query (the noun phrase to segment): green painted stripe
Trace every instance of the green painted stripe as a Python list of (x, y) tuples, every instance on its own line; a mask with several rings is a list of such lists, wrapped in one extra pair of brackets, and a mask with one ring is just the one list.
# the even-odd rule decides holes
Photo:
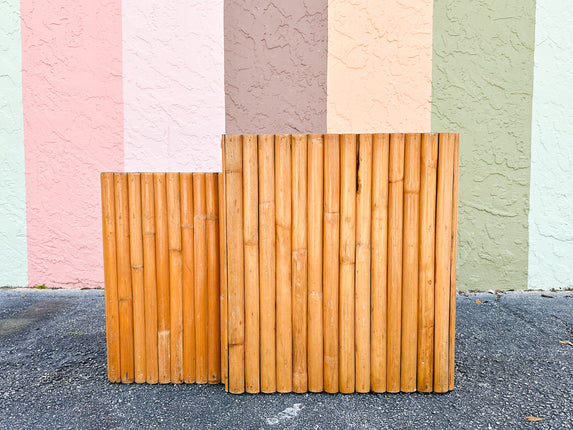
[(458, 287), (463, 290), (506, 289), (527, 288), (528, 251), (528, 227), (531, 115), (533, 72), (535, 0), (513, 0), (504, 2), (493, 0), (476, 1), (470, 0), (434, 0), (432, 111), (432, 130), (437, 131), (460, 131), (461, 137), (460, 200), (458, 262)]
[(3, 0), (1, 4), (0, 23), (0, 181), (2, 189), (0, 193), (0, 286), (27, 286), (27, 256), (24, 149), (22, 98), (21, 59), (20, 15), (20, 0)]

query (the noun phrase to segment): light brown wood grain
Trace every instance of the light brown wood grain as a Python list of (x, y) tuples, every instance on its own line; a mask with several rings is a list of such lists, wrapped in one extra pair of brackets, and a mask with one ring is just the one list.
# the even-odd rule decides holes
[(454, 134), (454, 158), (453, 162), (454, 176), (453, 180), (452, 225), (451, 264), (450, 303), (449, 328), (449, 390), (454, 390), (455, 350), (455, 331), (456, 309), (456, 266), (457, 244), (458, 210), (459, 176), (459, 156), (460, 152), (459, 143), (459, 134)]

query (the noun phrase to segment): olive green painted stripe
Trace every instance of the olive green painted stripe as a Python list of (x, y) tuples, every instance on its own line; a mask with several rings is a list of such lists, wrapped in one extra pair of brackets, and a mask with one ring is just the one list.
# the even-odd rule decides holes
[(528, 222), (531, 128), (535, 10), (535, 0), (514, 0), (503, 2), (492, 0), (476, 2), (472, 0), (435, 0), (433, 22), (432, 131), (459, 131), (461, 135), (459, 238), (458, 253), (458, 287), (463, 290), (506, 289), (521, 289), (527, 287), (528, 252)]

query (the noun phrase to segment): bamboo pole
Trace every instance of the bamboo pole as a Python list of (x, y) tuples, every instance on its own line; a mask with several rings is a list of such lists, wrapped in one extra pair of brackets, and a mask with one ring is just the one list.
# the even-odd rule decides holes
[(158, 383), (158, 346), (157, 289), (155, 259), (156, 254), (155, 249), (155, 222), (153, 173), (142, 173), (140, 178), (141, 184), (142, 228), (143, 260), (144, 268), (145, 314), (145, 323), (146, 337), (145, 341), (146, 349), (146, 379), (147, 383), (154, 384)]
[(181, 213), (181, 231), (182, 265), (183, 265), (182, 276), (183, 287), (182, 292), (183, 318), (183, 381), (187, 383), (194, 383), (196, 379), (195, 346), (195, 315), (194, 292), (194, 217), (193, 194), (192, 173), (180, 173)]
[(451, 247), (452, 251), (451, 256), (451, 274), (450, 297), (449, 342), (449, 390), (453, 390), (454, 386), (454, 376), (455, 364), (454, 360), (455, 354), (455, 330), (456, 308), (456, 265), (457, 243), (458, 209), (459, 166), (459, 134), (454, 134), (454, 163), (453, 167), (454, 171), (453, 188), (452, 243)]
[(218, 194), (217, 173), (206, 173), (206, 207), (207, 219), (206, 223), (207, 233), (208, 301), (208, 382), (213, 385), (221, 382), (221, 358), (220, 323), (220, 288), (219, 265), (219, 221)]
[(257, 135), (244, 135), (243, 140), (243, 167), (244, 243), (244, 258), (245, 318), (245, 384), (247, 393), (256, 393), (260, 391), (260, 359), (259, 302), (258, 231), (258, 182), (257, 178), (258, 172)]
[(339, 135), (329, 134), (324, 136), (324, 220), (323, 253), (324, 258), (323, 269), (323, 302), (324, 324), (324, 388), (326, 392), (335, 393), (339, 391), (338, 367), (339, 362), (338, 357), (338, 315), (339, 269), (340, 197), (340, 144)]
[(404, 146), (404, 134), (391, 134), (390, 139), (389, 174), (388, 257), (388, 291), (387, 295), (388, 305), (387, 318), (387, 392), (400, 392), (400, 367), (401, 345), (401, 310), (402, 288), (402, 246), (403, 224)]
[(449, 388), (449, 330), (450, 308), (451, 256), (453, 202), (454, 154), (454, 136), (450, 134), (440, 134), (439, 140), (437, 195), (436, 220), (436, 247), (435, 262), (436, 266), (435, 283), (435, 331), (434, 374), (434, 392), (447, 392)]
[(168, 229), (169, 261), (170, 297), (170, 314), (171, 382), (177, 384), (183, 382), (183, 312), (182, 301), (183, 297), (182, 278), (181, 228), (180, 207), (180, 190), (179, 173), (166, 173), (167, 189)]
[[(218, 174), (219, 219), (220, 247), (220, 316), (221, 338), (221, 378), (222, 382), (225, 386), (225, 390), (228, 391), (228, 340), (227, 333), (228, 329), (227, 324), (227, 270), (226, 247), (226, 239), (225, 202), (224, 174)], [(224, 154), (224, 142), (222, 148)], [(224, 172), (224, 164), (223, 169)]]
[(115, 204), (114, 177), (113, 173), (101, 173), (102, 222), (103, 244), (105, 299), (106, 337), (107, 355), (107, 365), (108, 379), (112, 382), (121, 382), (120, 357), (119, 309), (117, 285), (117, 259), (115, 215)]
[(323, 377), (323, 334), (322, 265), (323, 201), (323, 135), (310, 135), (308, 142), (308, 389), (312, 392), (320, 392), (324, 390)]
[(274, 135), (260, 135), (258, 143), (259, 231), (259, 250), (260, 262), (259, 266), (260, 298), (260, 355), (261, 391), (267, 393), (275, 392), (277, 388), (276, 381), (276, 345), (275, 296), (276, 292), (275, 283), (275, 206), (274, 189), (275, 185), (274, 164)]
[(115, 197), (116, 233), (118, 292), (119, 308), (120, 346), (120, 358), (121, 378), (122, 382), (127, 383), (134, 382), (134, 350), (133, 327), (133, 302), (131, 280), (130, 253), (129, 215), (128, 200), (128, 183), (126, 174), (117, 173), (114, 175)]
[(134, 341), (134, 359), (135, 383), (141, 383), (146, 382), (146, 359), (145, 336), (146, 332), (145, 323), (144, 270), (142, 234), (141, 187), (140, 174), (136, 173), (128, 173), (128, 180), (129, 222), (130, 238), (130, 252), (133, 306), (133, 311), (134, 329), (133, 333)]
[(308, 388), (307, 355), (307, 333), (308, 281), (307, 216), (307, 194), (308, 190), (307, 179), (307, 163), (308, 159), (306, 135), (292, 135), (292, 142), (292, 313), (293, 335), (293, 391), (299, 393), (306, 392)]
[(434, 285), (435, 247), (436, 191), (438, 144), (438, 134), (425, 134), (422, 136), (421, 163), (420, 203), (420, 223), (419, 288), (418, 331), (418, 355), (417, 390), (423, 392), (433, 392), (433, 358), (434, 336)]
[(412, 392), (416, 391), (417, 361), (418, 285), (419, 229), (419, 210), (421, 134), (407, 134), (405, 138), (404, 196), (403, 257), (402, 321), (401, 375), (401, 392)]
[(387, 262), (388, 250), (387, 246), (388, 240), (388, 177), (389, 155), (389, 134), (374, 134), (373, 139), (372, 206), (372, 220), (371, 243), (372, 248), (371, 263), (371, 384), (371, 390), (375, 392), (386, 392), (386, 359), (387, 337)]
[(340, 243), (340, 255), (339, 320), (339, 387), (341, 393), (350, 393), (355, 391), (355, 338), (354, 334), (355, 312), (355, 256), (356, 246), (355, 242), (356, 234), (356, 186), (357, 156), (356, 135), (341, 135), (340, 148)]
[(356, 258), (355, 277), (356, 281), (355, 304), (355, 330), (356, 372), (356, 392), (370, 392), (371, 363), (370, 352), (371, 345), (370, 332), (371, 284), (371, 227), (372, 197), (372, 159), (373, 143), (371, 134), (360, 134), (359, 138), (356, 206)]
[(292, 382), (293, 359), (292, 328), (292, 293), (291, 283), (292, 279), (291, 266), (291, 152), (291, 135), (276, 135), (275, 140), (275, 172), (276, 180), (275, 185), (276, 207), (276, 328), (277, 390), (281, 392), (291, 392), (293, 387)]
[(154, 173), (155, 211), (156, 264), (157, 284), (158, 346), (158, 370), (160, 383), (169, 383), (171, 380), (170, 367), (170, 330), (169, 265), (168, 223), (167, 212), (166, 179), (165, 173)]
[(244, 354), (244, 265), (243, 231), (242, 154), (241, 137), (236, 135), (232, 136), (227, 135), (225, 139), (224, 161), (225, 169), (225, 192), (227, 255), (233, 257), (227, 259), (228, 304), (229, 380), (228, 386), (231, 393), (243, 393), (245, 389), (244, 366), (245, 359)]
[(196, 382), (200, 384), (204, 384), (208, 382), (208, 326), (207, 322), (208, 314), (208, 287), (207, 270), (208, 260), (207, 256), (206, 215), (205, 173), (193, 173), (194, 221), (194, 274), (195, 296), (195, 326), (196, 332), (195, 336), (196, 348)]

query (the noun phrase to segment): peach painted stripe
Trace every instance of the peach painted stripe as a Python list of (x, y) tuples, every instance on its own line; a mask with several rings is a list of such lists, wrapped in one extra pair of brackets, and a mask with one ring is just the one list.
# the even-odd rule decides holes
[(29, 284), (34, 285), (88, 287), (103, 286), (103, 276), (101, 248), (100, 171), (123, 170), (123, 138), (121, 40), (121, 0), (103, 2), (68, 0), (21, 0), (23, 90), (28, 242)]
[(223, 0), (212, 0), (200, 2), (184, 0), (161, 1), (145, 0), (123, 0), (123, 59), (125, 115), (125, 170), (146, 171), (216, 171), (221, 169), (221, 137), (225, 129), (224, 67), (223, 40)]
[(334, 0), (329, 2), (328, 17), (327, 129), (330, 133), (353, 132), (378, 132), (430, 131), (431, 120), (432, 22), (433, 0), (413, 0), (406, 2), (395, 0)]

